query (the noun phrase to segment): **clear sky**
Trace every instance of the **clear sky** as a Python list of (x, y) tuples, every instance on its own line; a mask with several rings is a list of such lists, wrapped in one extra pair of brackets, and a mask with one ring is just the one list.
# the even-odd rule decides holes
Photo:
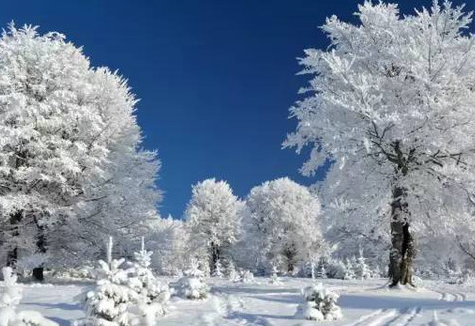
[[(306, 83), (308, 77), (294, 76), (299, 70), (296, 59), (309, 47), (325, 48), (329, 42), (318, 27), (324, 23), (325, 17), (335, 14), (344, 20), (354, 20), (353, 14), (361, 0), (213, 0), (167, 0), (132, 1), (72, 0), (4, 1), (0, 13), (0, 22), (3, 27), (13, 20), (19, 25), (27, 24), (40, 25), (40, 32), (57, 31), (66, 34), (69, 40), (82, 47), (94, 65), (105, 65), (118, 70), (129, 79), (129, 84), (140, 99), (137, 115), (145, 137), (144, 146), (148, 149), (157, 149), (163, 165), (158, 183), (165, 196), (160, 208), (160, 214), (180, 217), (190, 196), (192, 184), (209, 177), (228, 180), (238, 196), (244, 197), (252, 187), (270, 179), (287, 176), (300, 183), (311, 184), (323, 176), (321, 172), (314, 178), (306, 178), (299, 175), (298, 170), (306, 158), (305, 154), (298, 156), (291, 150), (281, 150), (281, 144), (287, 133), (295, 129), (296, 122), (288, 119), (288, 109), (297, 98), (297, 90)], [(430, 6), (432, 0), (403, 0), (398, 2), (403, 13), (412, 13), (414, 7)], [(466, 1), (468, 9), (475, 10), (475, 0), (453, 0), (457, 5)]]

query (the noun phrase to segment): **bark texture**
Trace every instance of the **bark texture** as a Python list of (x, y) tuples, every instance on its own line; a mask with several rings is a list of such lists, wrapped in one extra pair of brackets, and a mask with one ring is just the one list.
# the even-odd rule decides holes
[(395, 286), (399, 284), (405, 285), (406, 284), (413, 285), (412, 280), (412, 269), (414, 254), (414, 241), (410, 231), (408, 204), (405, 199), (406, 197), (406, 193), (404, 189), (400, 187), (395, 187), (393, 190), (393, 200), (391, 204), (391, 242), (392, 246), (390, 254), (389, 275), (391, 279), (391, 286)]

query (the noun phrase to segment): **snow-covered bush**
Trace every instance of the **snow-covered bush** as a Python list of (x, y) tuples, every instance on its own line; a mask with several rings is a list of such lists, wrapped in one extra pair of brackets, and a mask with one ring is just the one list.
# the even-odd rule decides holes
[(170, 292), (168, 284), (165, 284), (159, 281), (153, 274), (150, 268), (152, 252), (145, 250), (143, 237), (142, 240), (142, 246), (139, 252), (134, 253), (134, 261), (132, 265), (131, 272), (128, 282), (128, 286), (138, 293), (139, 297), (138, 303), (127, 310), (136, 315), (135, 319), (139, 322), (140, 325), (153, 325), (153, 321), (155, 321), (167, 312), (167, 308), (170, 297)]
[(231, 261), (228, 261), (228, 265), (226, 269), (226, 276), (230, 281), (235, 282), (239, 280), (240, 278), (239, 274), (236, 270), (233, 261), (229, 260)]
[(17, 283), (17, 276), (15, 275), (10, 267), (4, 267), (2, 270), (4, 281), (4, 286), (3, 290), (0, 294), (0, 326), (58, 326), (58, 324), (50, 320), (43, 317), (39, 312), (33, 311), (24, 311), (16, 312), (16, 306), (20, 303), (22, 296), (22, 289)]
[(203, 277), (205, 276), (205, 272), (202, 271), (200, 267), (203, 265), (201, 264), (200, 264), (199, 260), (195, 258), (192, 258), (189, 265), (189, 268), (182, 273), (186, 276), (195, 277)]
[(177, 295), (183, 298), (195, 300), (207, 298), (209, 293), (209, 288), (208, 286), (201, 277), (185, 276), (178, 280), (176, 290)]
[(351, 260), (347, 258), (345, 261), (344, 266), (345, 264), (345, 273), (343, 279), (348, 280), (352, 280), (356, 278), (354, 267), (352, 260)]
[(254, 280), (254, 276), (252, 272), (248, 270), (243, 270), (241, 273), (241, 279), (240, 277), (241, 282), (246, 283), (254, 283), (255, 279)]
[(326, 266), (322, 264), (317, 272), (316, 276), (317, 278), (326, 279), (327, 277), (327, 272), (325, 267)]
[(338, 260), (333, 260), (328, 263), (327, 268), (327, 274), (328, 278), (335, 279), (345, 279), (345, 277), (346, 273), (347, 273), (345, 264), (342, 261)]
[(278, 275), (278, 268), (274, 265), (273, 264), (272, 271), (272, 272), (270, 280), (270, 284), (279, 285), (283, 284), (282, 283)]
[(296, 317), (311, 320), (321, 321), (324, 320), (334, 320), (341, 319), (342, 315), (340, 307), (336, 305), (339, 295), (324, 288), (321, 283), (318, 286), (314, 285), (307, 287), (302, 290), (302, 295), (303, 303), (300, 304), (297, 309)]
[(138, 292), (129, 287), (129, 271), (125, 270), (121, 268), (125, 261), (124, 259), (114, 259), (107, 262), (99, 260), (100, 269), (98, 271), (99, 279), (94, 290), (87, 292), (85, 302), (86, 317), (84, 321), (79, 323), (79, 325), (96, 326), (101, 326), (106, 324), (111, 326), (128, 325), (126, 322), (130, 317), (128, 310), (131, 304), (138, 303), (140, 297)]
[(222, 277), (224, 276), (223, 271), (223, 267), (222, 267), (220, 259), (218, 259), (215, 264), (213, 274), (212, 272), (212, 276), (221, 278)]
[(372, 274), (370, 269), (366, 263), (366, 259), (364, 258), (362, 250), (360, 250), (358, 259), (356, 257), (356, 262), (354, 266), (354, 270), (355, 272), (356, 278), (361, 279), (367, 279), (371, 278)]
[(176, 287), (176, 291), (177, 295), (183, 298), (196, 300), (199, 299), (203, 299), (208, 297), (209, 289), (208, 285), (205, 283), (204, 278), (205, 274), (200, 268), (206, 267), (209, 264), (200, 264), (196, 258), (192, 258), (190, 262), (190, 267), (184, 272), (185, 276), (181, 278), (177, 281)]

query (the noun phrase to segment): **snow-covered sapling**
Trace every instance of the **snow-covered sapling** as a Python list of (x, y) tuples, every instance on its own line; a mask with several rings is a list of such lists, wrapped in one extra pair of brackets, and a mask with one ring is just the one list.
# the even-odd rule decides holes
[(135, 319), (142, 325), (153, 325), (153, 321), (166, 313), (169, 299), (170, 299), (170, 291), (168, 285), (161, 282), (155, 277), (150, 268), (152, 252), (145, 250), (144, 240), (142, 237), (142, 244), (140, 252), (134, 252), (134, 262), (132, 263), (131, 276), (128, 281), (128, 286), (132, 288), (139, 296), (139, 300), (137, 304), (129, 308), (129, 312), (135, 313), (136, 317)]
[(248, 270), (243, 270), (241, 273), (241, 282), (246, 283), (254, 283), (254, 276), (252, 272)]
[(318, 285), (314, 285), (307, 287), (302, 290), (302, 294), (303, 302), (298, 306), (297, 310), (296, 317), (311, 320), (321, 321), (324, 320), (336, 320), (342, 318), (341, 308), (336, 305), (339, 295), (324, 288), (321, 283)]
[(207, 298), (209, 293), (209, 288), (207, 284), (203, 280), (204, 273), (199, 269), (199, 265), (197, 259), (192, 259), (191, 262), (190, 268), (185, 272), (185, 276), (181, 278), (177, 281), (176, 291), (178, 296), (188, 299), (192, 299), (194, 300)]
[(356, 260), (356, 263), (354, 267), (356, 276), (359, 279), (367, 279), (371, 278), (371, 271), (366, 263), (366, 259), (363, 255), (363, 251), (361, 249), (359, 252), (359, 256)]
[(213, 274), (212, 272), (212, 276), (221, 278), (222, 277), (224, 276), (223, 271), (223, 267), (222, 267), (220, 259), (218, 259), (215, 264)]
[(130, 270), (125, 270), (121, 268), (125, 261), (123, 258), (118, 260), (112, 258), (112, 238), (110, 238), (107, 248), (107, 262), (99, 260), (100, 267), (97, 272), (98, 276), (97, 287), (93, 290), (86, 293), (85, 303), (86, 317), (83, 321), (79, 321), (76, 325), (99, 326), (107, 325), (110, 326), (126, 326), (130, 325), (130, 321), (135, 314), (128, 312), (131, 304), (136, 304), (140, 302), (140, 297), (139, 293), (129, 286), (129, 276)]
[(272, 268), (272, 272), (270, 280), (270, 283), (276, 285), (281, 285), (282, 283), (278, 275), (278, 270), (275, 264), (274, 266), (273, 264)]
[(233, 261), (229, 261), (226, 270), (226, 275), (229, 280), (233, 282), (235, 282), (239, 281), (240, 277), (238, 272), (236, 270)]

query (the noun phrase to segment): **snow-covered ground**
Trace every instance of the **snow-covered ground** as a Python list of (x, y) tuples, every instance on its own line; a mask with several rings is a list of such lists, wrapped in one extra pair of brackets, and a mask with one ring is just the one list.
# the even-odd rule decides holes
[[(425, 282), (417, 290), (403, 289), (389, 290), (384, 286), (385, 280), (354, 281), (322, 280), (324, 285), (334, 290), (341, 295), (339, 302), (345, 317), (341, 320), (332, 322), (314, 322), (294, 318), (297, 306), (301, 301), (300, 289), (311, 284), (312, 279), (283, 278), (281, 285), (269, 284), (269, 278), (256, 278), (256, 283), (234, 283), (219, 279), (210, 279), (209, 283), (212, 287), (212, 294), (208, 299), (201, 301), (194, 301), (171, 298), (171, 312), (158, 324), (166, 326), (203, 325), (225, 326), (229, 325), (294, 326), (320, 325), (371, 326), (448, 325), (471, 326), (475, 325), (475, 286), (455, 285), (433, 282)], [(20, 309), (36, 310), (62, 325), (70, 325), (70, 322), (83, 316), (82, 308), (76, 301), (76, 296), (87, 289), (89, 285), (49, 285), (24, 285), (24, 296)], [(435, 312), (442, 323), (433, 323)]]

